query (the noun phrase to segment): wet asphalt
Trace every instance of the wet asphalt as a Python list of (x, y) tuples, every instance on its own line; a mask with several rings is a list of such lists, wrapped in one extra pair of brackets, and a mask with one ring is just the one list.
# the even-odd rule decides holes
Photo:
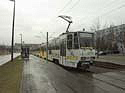
[[(85, 71), (68, 68), (63, 67), (58, 65), (51, 62), (47, 62), (44, 60), (39, 58), (32, 55), (31, 55), (29, 60), (25, 60), (24, 63), (24, 67), (22, 84), (21, 91), (23, 93), (125, 93), (125, 71), (116, 71), (109, 70), (109, 72), (106, 70), (99, 68), (92, 67), (89, 71)], [(98, 73), (92, 72), (96, 69), (101, 71), (97, 71), (101, 73)], [(105, 72), (102, 72), (103, 71)]]

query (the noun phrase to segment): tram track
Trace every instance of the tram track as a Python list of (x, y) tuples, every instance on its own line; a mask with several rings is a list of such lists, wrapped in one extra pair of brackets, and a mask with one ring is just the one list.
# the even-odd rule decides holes
[[(72, 74), (77, 75), (78, 78), (81, 78), (87, 81), (88, 83), (92, 83), (93, 80), (95, 86), (103, 90), (103, 91), (107, 89), (104, 87), (103, 86), (106, 86), (107, 86), (111, 89), (115, 89), (114, 92), (118, 91), (116, 92), (119, 93), (117, 92), (122, 93), (123, 92), (124, 93), (125, 89), (125, 85), (124, 87), (125, 83), (125, 80), (123, 80), (119, 78), (111, 76), (106, 75), (105, 73), (114, 73), (117, 71), (113, 69), (114, 70), (108, 69), (107, 69), (103, 72), (102, 70), (100, 74), (100, 71), (99, 73), (94, 71), (91, 69), (90, 69), (86, 71), (79, 70), (75, 69), (71, 69), (69, 70)], [(101, 84), (102, 85), (104, 85), (102, 86), (99, 85)], [(104, 68), (101, 69), (104, 70)], [(108, 88), (107, 91), (109, 91)], [(118, 71), (117, 72), (118, 74)]]
[[(124, 76), (122, 76), (122, 79), (114, 76), (109, 76), (104, 73), (116, 73), (116, 72), (122, 75), (125, 72), (119, 72), (122, 70), (124, 71), (122, 67), (120, 68), (118, 64), (118, 66), (113, 64), (113, 65), (111, 64), (110, 66), (114, 66), (115, 67), (110, 67), (110, 68), (106, 66), (107, 64), (106, 62), (103, 66), (101, 63), (101, 66), (98, 64), (97, 63), (92, 66), (90, 66), (90, 69), (86, 70), (88, 71), (85, 71), (78, 69), (66, 67), (59, 65), (55, 63), (54, 64), (59, 66), (69, 72), (75, 76), (78, 76), (76, 77), (80, 80), (78, 81), (85, 82), (86, 82), (95, 87), (96, 87), (101, 90), (105, 92), (109, 91), (114, 90), (115, 93), (124, 93), (125, 91), (125, 85), (124, 87), (125, 83)], [(69, 87), (70, 89), (70, 86), (66, 86)], [(72, 88), (71, 90), (73, 91)]]
[[(106, 70), (107, 70), (107, 72), (104, 72), (102, 71), (102, 73), (96, 73), (96, 72), (93, 72), (93, 70), (90, 70), (91, 73), (95, 73), (93, 74), (93, 78), (111, 85), (117, 87), (117, 88), (121, 88), (121, 89), (125, 90), (125, 79), (124, 78), (125, 78), (125, 75), (123, 73), (120, 72), (120, 69), (118, 65), (118, 68), (115, 69), (112, 69), (111, 68), (109, 69), (109, 68), (105, 67)], [(117, 85), (120, 82), (120, 84), (122, 84), (121, 86), (123, 87), (120, 87), (120, 85)], [(102, 78), (107, 78), (107, 80), (102, 79)], [(112, 74), (116, 74), (113, 77)], [(98, 78), (100, 75), (102, 78)], [(122, 70), (125, 71), (125, 69), (121, 69)], [(114, 82), (112, 82), (112, 79)], [(104, 69), (103, 67), (102, 69)], [(87, 75), (89, 77), (89, 75)], [(118, 81), (117, 83), (116, 81)], [(114, 65), (117, 66), (117, 65)], [(108, 79), (109, 79), (109, 82)], [(108, 82), (107, 81), (108, 81)], [(115, 83), (114, 82), (115, 82)], [(114, 84), (113, 84), (114, 83)]]
[(95, 61), (94, 64), (94, 66), (106, 68), (111, 69), (115, 69), (120, 70), (125, 69), (125, 65), (116, 64), (107, 62), (103, 62)]
[[(51, 87), (55, 92), (56, 93), (91, 93), (125, 93), (125, 89), (124, 85), (125, 85), (124, 79), (125, 75), (123, 74), (125, 73), (123, 70), (120, 74), (118, 69), (111, 69), (99, 67), (94, 66), (90, 66), (90, 69), (84, 71), (80, 69), (66, 67), (52, 62), (48, 61), (48, 63), (44, 63), (45, 60), (43, 59), (42, 61), (41, 59), (36, 57), (32, 57), (32, 62), (29, 63), (33, 65), (29, 65), (33, 67), (34, 71), (36, 71), (37, 72), (31, 74), (37, 75), (39, 76), (40, 72), (41, 74), (40, 76), (43, 78), (34, 77), (36, 81), (34, 82), (41, 84), (41, 85), (44, 84), (37, 81), (38, 80), (42, 81), (42, 79), (44, 80), (48, 79), (47, 82), (50, 82)], [(44, 79), (43, 75), (47, 76)], [(38, 69), (39, 67), (39, 71)]]
[(121, 82), (125, 82), (125, 79), (123, 79), (113, 76), (105, 74), (100, 74), (103, 76), (104, 76), (115, 79), (116, 80), (120, 80)]

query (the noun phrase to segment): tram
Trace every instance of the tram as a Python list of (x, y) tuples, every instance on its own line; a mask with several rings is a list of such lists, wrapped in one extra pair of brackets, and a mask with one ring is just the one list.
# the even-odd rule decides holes
[[(56, 38), (53, 39), (48, 42), (48, 59), (53, 61), (54, 62), (55, 62), (64, 66), (76, 68), (81, 68), (88, 69), (93, 62), (95, 58), (94, 40), (94, 33), (88, 32), (79, 31), (77, 32), (69, 32), (63, 33)], [(46, 44), (43, 44), (41, 48), (40, 56), (42, 56), (42, 58), (46, 58)]]

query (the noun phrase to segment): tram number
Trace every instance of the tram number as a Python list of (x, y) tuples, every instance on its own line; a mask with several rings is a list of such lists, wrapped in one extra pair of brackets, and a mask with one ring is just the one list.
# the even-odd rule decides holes
[(78, 56), (67, 56), (66, 59), (69, 60), (78, 60)]

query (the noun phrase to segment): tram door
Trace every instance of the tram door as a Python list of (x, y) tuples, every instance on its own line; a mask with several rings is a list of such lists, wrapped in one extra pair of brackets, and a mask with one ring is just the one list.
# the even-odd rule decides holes
[(64, 40), (62, 40), (60, 48), (60, 52), (61, 60), (60, 59), (62, 65), (63, 64), (64, 64), (65, 59), (66, 55), (66, 41)]

